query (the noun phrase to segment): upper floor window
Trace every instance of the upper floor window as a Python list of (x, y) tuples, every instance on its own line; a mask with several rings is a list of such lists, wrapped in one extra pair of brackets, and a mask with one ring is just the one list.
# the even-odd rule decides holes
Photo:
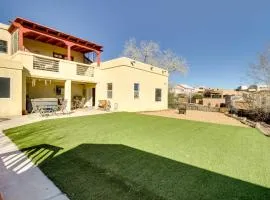
[[(65, 59), (66, 61), (68, 59), (67, 55), (62, 54), (54, 52), (53, 53), (53, 57), (61, 59)], [(71, 58), (72, 62), (74, 59), (74, 58), (72, 55)]]
[(7, 53), (8, 49), (7, 48), (7, 41), (3, 40), (0, 40), (0, 52)]
[(161, 98), (162, 90), (158, 88), (156, 88), (155, 91), (155, 101), (161, 101), (161, 100), (162, 96)]
[(10, 98), (10, 78), (2, 77), (0, 77), (0, 98)]
[(134, 83), (134, 97), (135, 99), (139, 98), (139, 83)]
[(113, 86), (112, 83), (107, 83), (107, 98), (112, 98), (112, 97), (113, 93), (112, 95), (113, 90)]

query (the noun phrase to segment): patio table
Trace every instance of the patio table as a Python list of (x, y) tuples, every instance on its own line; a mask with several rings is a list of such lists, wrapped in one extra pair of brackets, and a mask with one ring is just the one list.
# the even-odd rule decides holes
[(51, 114), (55, 114), (59, 107), (58, 105), (40, 105), (42, 106), (38, 106), (39, 114), (40, 112), (41, 116), (46, 116), (47, 114), (47, 116)]

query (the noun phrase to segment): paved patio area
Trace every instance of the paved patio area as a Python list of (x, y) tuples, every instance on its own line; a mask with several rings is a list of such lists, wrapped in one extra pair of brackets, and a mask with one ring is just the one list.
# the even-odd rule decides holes
[(2, 130), (18, 126), (35, 122), (50, 119), (65, 118), (70, 117), (74, 117), (90, 115), (102, 114), (109, 113), (106, 111), (93, 109), (89, 109), (85, 108), (83, 109), (78, 109), (68, 114), (57, 113), (56, 115), (44, 116), (42, 117), (39, 113), (35, 113), (27, 115), (10, 117), (6, 117), (5, 120), (0, 121), (0, 131), (2, 128)]
[(227, 116), (222, 113), (216, 112), (208, 112), (192, 110), (187, 110), (187, 113), (185, 114), (178, 114), (178, 111), (173, 109), (169, 109), (169, 110), (158, 111), (148, 112), (142, 112), (142, 114), (151, 115), (161, 116), (165, 117), (181, 119), (198, 121), (214, 123), (221, 124), (239, 126), (244, 127), (248, 127), (248, 126), (233, 118)]
[(41, 172), (39, 168), (34, 165), (16, 146), (10, 139), (3, 134), (2, 130), (18, 126), (48, 119), (52, 119), (59, 118), (101, 114), (107, 113), (108, 112), (97, 110), (93, 110), (81, 109), (74, 112), (70, 114), (60, 115), (55, 115), (46, 117), (42, 117), (38, 114), (34, 114), (22, 116), (11, 117), (7, 120), (0, 121), (0, 191), (3, 195), (5, 200), (68, 200), (68, 197), (64, 194)]

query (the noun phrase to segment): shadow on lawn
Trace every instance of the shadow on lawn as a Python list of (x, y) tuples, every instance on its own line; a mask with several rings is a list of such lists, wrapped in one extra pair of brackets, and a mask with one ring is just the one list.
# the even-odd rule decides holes
[(25, 148), (18, 150), (0, 154), (0, 158), (4, 160), (3, 161), (8, 169), (9, 170), (20, 173), (21, 171), (25, 171), (30, 169), (34, 165), (32, 164), (33, 162), (36, 166), (37, 165), (53, 158), (59, 151), (63, 149), (64, 148), (54, 146), (47, 144), (42, 144), (34, 146)]
[(90, 199), (178, 199), (246, 199), (270, 199), (270, 189), (243, 181), (222, 175), (189, 165), (162, 157), (136, 149), (121, 145), (93, 144), (83, 144), (41, 164), (40, 168), (72, 199), (79, 199), (83, 200)]

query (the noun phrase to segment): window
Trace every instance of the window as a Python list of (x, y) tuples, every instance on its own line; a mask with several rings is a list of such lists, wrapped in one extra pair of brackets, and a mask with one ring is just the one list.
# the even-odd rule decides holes
[(10, 78), (0, 77), (0, 98), (10, 98)]
[(155, 91), (155, 101), (161, 101), (161, 96), (162, 90), (158, 88), (156, 88)]
[(134, 99), (140, 98), (139, 97), (139, 83), (134, 83)]
[(7, 41), (1, 40), (0, 41), (0, 52), (7, 53)]
[[(63, 59), (67, 60), (68, 59), (67, 55), (62, 54), (54, 52), (53, 53), (53, 57), (56, 58)], [(72, 55), (71, 58), (72, 62), (74, 59), (74, 58)]]
[(112, 98), (112, 92), (113, 88), (112, 83), (107, 83), (107, 98)]

